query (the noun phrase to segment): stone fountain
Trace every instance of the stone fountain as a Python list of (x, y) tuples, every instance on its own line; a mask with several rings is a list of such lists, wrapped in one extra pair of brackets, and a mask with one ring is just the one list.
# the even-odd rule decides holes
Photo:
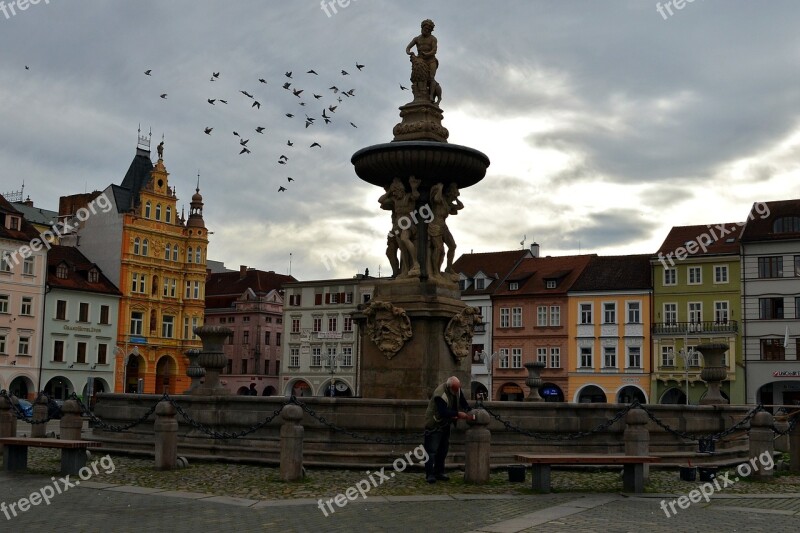
[(414, 100), (400, 107), (401, 122), (394, 127), (392, 142), (369, 146), (356, 152), (350, 159), (359, 178), (385, 190), (378, 200), (381, 208), (391, 212), (386, 252), (393, 271), (392, 280), (378, 281), (372, 300), (361, 307), (354, 317), (359, 326), (362, 356), (362, 397), (374, 398), (424, 399), (450, 375), (458, 376), (465, 391), (470, 391), (470, 358), (474, 325), (480, 322), (477, 310), (461, 302), (457, 275), (452, 268), (456, 245), (447, 223), (447, 217), (456, 215), (464, 206), (459, 199), (460, 190), (478, 183), (485, 175), (490, 159), (474, 148), (447, 143), (449, 132), (442, 124), (441, 87), (434, 77), (438, 67), (436, 38), (432, 36), (433, 21), (422, 22), (422, 33), (411, 41), (406, 49), (411, 63), (411, 87)]

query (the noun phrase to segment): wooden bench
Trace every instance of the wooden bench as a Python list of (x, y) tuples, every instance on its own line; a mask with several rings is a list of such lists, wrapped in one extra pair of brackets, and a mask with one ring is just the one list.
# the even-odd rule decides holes
[(50, 448), (61, 449), (61, 473), (76, 475), (86, 464), (86, 448), (100, 448), (102, 443), (79, 440), (64, 440), (49, 438), (0, 438), (0, 444), (3, 448), (4, 471), (23, 471), (27, 469), (27, 457), (28, 447)]
[(573, 454), (543, 455), (517, 454), (515, 460), (532, 465), (532, 489), (541, 492), (550, 492), (551, 488), (550, 476), (552, 465), (623, 465), (623, 489), (627, 492), (640, 493), (644, 492), (644, 464), (660, 462), (660, 457), (651, 456), (607, 455)]

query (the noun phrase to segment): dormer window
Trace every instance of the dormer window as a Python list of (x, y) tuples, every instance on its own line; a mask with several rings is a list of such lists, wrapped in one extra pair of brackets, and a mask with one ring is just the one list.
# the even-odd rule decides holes
[(20, 217), (14, 216), (10, 216), (9, 219), (9, 229), (14, 230), (19, 230), (20, 228), (20, 221), (21, 223)]
[(468, 280), (466, 279), (460, 279), (459, 282), (459, 289), (462, 291), (466, 290), (468, 286)]
[(61, 263), (57, 266), (56, 273), (57, 278), (62, 279), (66, 279), (68, 276), (68, 268), (66, 264), (62, 263)]
[(519, 289), (519, 286), (518, 282), (514, 281), (509, 283), (509, 290), (510, 290), (514, 291)]
[(97, 283), (99, 280), (99, 272), (95, 269), (94, 268), (88, 271), (88, 281), (91, 283)]
[(800, 216), (784, 216), (775, 220), (773, 224), (773, 233), (783, 233), (800, 232)]
[(483, 278), (476, 278), (475, 281), (475, 286), (476, 290), (483, 290), (485, 287), (485, 279)]
[(546, 288), (549, 289), (555, 289), (557, 285), (557, 284), (556, 280), (546, 280)]

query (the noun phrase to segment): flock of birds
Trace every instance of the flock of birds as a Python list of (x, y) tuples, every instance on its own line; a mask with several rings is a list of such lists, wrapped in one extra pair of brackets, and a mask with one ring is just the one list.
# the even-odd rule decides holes
[[(354, 88), (341, 89), (334, 83), (325, 91), (316, 92), (302, 88), (297, 84), (311, 83), (312, 77), (320, 75), (313, 69), (309, 70), (297, 77), (293, 71), (285, 71), (281, 87), (285, 90), (287, 96), (298, 98), (294, 102), (306, 109), (295, 112), (285, 112), (284, 116), (289, 119), (301, 118), (305, 129), (315, 126), (321, 122), (325, 125), (333, 124), (334, 120), (333, 116), (339, 107), (347, 100), (355, 97), (356, 93)], [(239, 90), (240, 95), (235, 96), (253, 111), (260, 111), (263, 98), (256, 96), (256, 90)], [(238, 155), (247, 155), (252, 153), (249, 138), (245, 138), (245, 130), (241, 128), (242, 134), (235, 130), (231, 133), (238, 139)], [(228, 100), (218, 96), (207, 99), (207, 104), (213, 106), (228, 105)], [(314, 104), (323, 106), (320, 114), (305, 112)], [(282, 153), (276, 163), (282, 165), (288, 165), (290, 158)], [(209, 82), (215, 82), (221, 79), (222, 72), (212, 72)], [(203, 128), (204, 134), (211, 136), (215, 129), (215, 125), (208, 125)], [(288, 154), (295, 144), (291, 139), (286, 139), (285, 150)], [(263, 135), (268, 127), (260, 125), (254, 128), (256, 134)], [(356, 61), (354, 73), (362, 71), (366, 66)], [(319, 142), (313, 141), (308, 149), (323, 148)], [(347, 70), (341, 69), (339, 75), (343, 79), (351, 74)], [(269, 84), (263, 77), (258, 79), (260, 86)], [(153, 76), (153, 69), (144, 70), (145, 76)], [(168, 100), (169, 94), (165, 92), (159, 95), (161, 99)], [(288, 188), (279, 184), (278, 192), (285, 192)], [(355, 122), (349, 121), (350, 127), (357, 128)], [(292, 177), (286, 177), (287, 183), (295, 181)], [(233, 104), (242, 105), (234, 100)]]

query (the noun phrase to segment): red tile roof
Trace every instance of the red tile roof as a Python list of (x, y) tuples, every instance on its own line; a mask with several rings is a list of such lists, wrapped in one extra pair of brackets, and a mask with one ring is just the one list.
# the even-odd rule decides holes
[(650, 254), (639, 254), (641, 255), (603, 256), (594, 257), (571, 288), (571, 292), (642, 290), (652, 289), (651, 277)]
[[(509, 276), (506, 281), (493, 295), (498, 296), (537, 295), (562, 294), (570, 290), (573, 284), (587, 266), (592, 258), (597, 257), (595, 253), (586, 255), (530, 258), (523, 259)], [(557, 279), (556, 289), (546, 289), (546, 280)], [(509, 290), (509, 281), (516, 281), (519, 285), (518, 290)]]
[[(530, 250), (519, 250), (495, 252), (462, 254), (453, 264), (453, 270), (469, 278), (474, 278), (477, 273), (481, 272), (494, 280), (502, 281), (520, 260), (529, 255)], [(485, 289), (476, 290), (474, 284), (462, 292), (462, 296), (485, 294), (491, 294), (499, 287), (499, 283), (493, 281)]]
[(672, 252), (675, 257), (675, 251), (679, 248), (685, 248), (690, 241), (696, 243), (690, 246), (697, 248), (695, 253), (687, 254), (689, 256), (703, 256), (716, 255), (739, 254), (739, 241), (743, 227), (736, 223), (729, 223), (686, 226), (677, 226), (672, 228), (656, 254), (660, 253), (664, 256)]
[[(0, 194), (0, 238), (29, 242), (33, 239), (39, 236), (39, 233), (31, 223), (25, 219), (22, 213), (17, 209)], [(14, 230), (5, 227), (5, 218), (10, 215), (19, 216), (21, 219), (20, 229)]]
[[(119, 289), (104, 275), (99, 267), (84, 256), (77, 248), (58, 245), (53, 245), (47, 255), (48, 267), (47, 281), (50, 286), (56, 288), (121, 296)], [(57, 273), (58, 266), (63, 263), (68, 266), (66, 278), (58, 278)], [(89, 282), (89, 272), (95, 268), (99, 274), (97, 282)]]
[[(778, 233), (774, 231), (776, 222), (787, 217), (800, 217), (800, 199), (768, 202), (756, 202), (751, 209), (742, 239), (743, 242), (782, 240), (795, 240), (800, 239), (800, 231), (783, 231)], [(797, 228), (796, 223), (792, 227)]]
[(293, 276), (277, 274), (272, 271), (264, 271), (253, 269), (247, 269), (243, 276), (240, 271), (213, 273), (209, 275), (206, 284), (206, 309), (232, 307), (234, 301), (242, 295), (248, 288), (253, 290), (257, 296), (264, 296), (273, 290), (282, 291), (283, 284), (297, 281)]

